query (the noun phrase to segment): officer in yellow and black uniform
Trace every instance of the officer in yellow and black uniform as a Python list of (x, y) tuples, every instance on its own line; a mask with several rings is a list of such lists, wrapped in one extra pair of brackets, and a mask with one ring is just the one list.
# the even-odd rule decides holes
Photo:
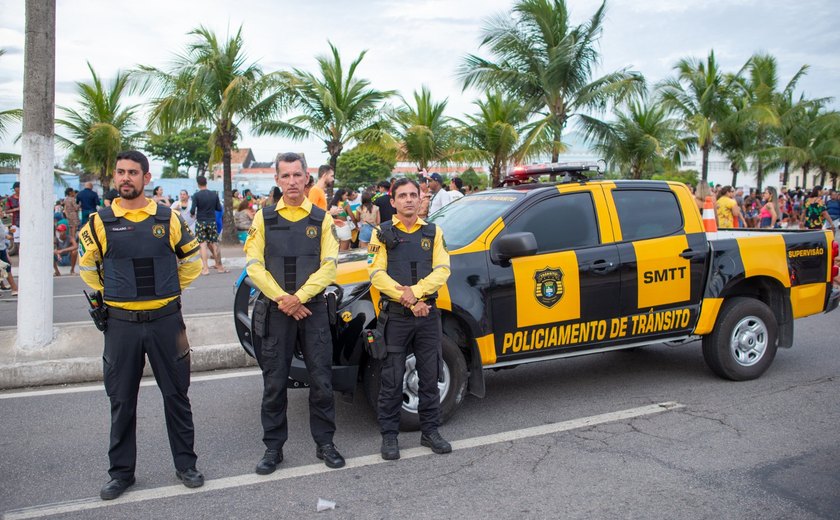
[(338, 251), (338, 241), (331, 216), (311, 203), (303, 192), (309, 177), (304, 158), (296, 153), (278, 154), (275, 180), (283, 192), (280, 201), (257, 212), (245, 244), (247, 274), (262, 292), (261, 300), (255, 307), (255, 316), (260, 308), (267, 308), (267, 320), (255, 318), (255, 331), (262, 339), (255, 353), (263, 373), (264, 387), (261, 415), (266, 451), (256, 467), (256, 474), (271, 474), (283, 459), (282, 448), (288, 437), (286, 410), (288, 377), (296, 343), (299, 342), (311, 381), (309, 394), (310, 430), (316, 445), (316, 457), (323, 460), (329, 468), (344, 467), (345, 461), (334, 445), (335, 413), (332, 383), (332, 345), (324, 290), (335, 280)]
[(440, 454), (451, 452), (451, 445), (437, 432), (440, 421), (440, 400), (438, 382), (440, 373), (442, 332), (441, 317), (435, 302), (438, 289), (445, 284), (450, 274), (450, 264), (441, 229), (420, 219), (417, 215), (420, 203), (420, 190), (417, 182), (407, 179), (399, 179), (393, 186), (390, 197), (397, 214), (391, 220), (381, 225), (378, 233), (373, 236), (369, 248), (370, 264), (368, 268), (372, 283), (382, 294), (381, 318), (387, 319), (384, 332), (388, 353), (382, 365), (378, 403), (378, 417), (382, 438), (381, 454), (384, 460), (399, 459), (398, 435), (406, 357), (409, 350), (413, 350), (419, 379), (419, 403), (418, 410), (421, 427), (421, 444)]
[(181, 312), (180, 293), (200, 274), (199, 246), (179, 215), (143, 196), (143, 187), (151, 181), (148, 159), (138, 151), (126, 151), (118, 154), (113, 181), (120, 195), (110, 207), (99, 210), (81, 230), (79, 243), (80, 273), (84, 282), (97, 291), (102, 291), (107, 312), (107, 327), (104, 334), (103, 370), (105, 387), (111, 403), (111, 428), (109, 454), (111, 479), (100, 491), (101, 499), (108, 500), (116, 498), (135, 482), (136, 444), (136, 413), (138, 389), (147, 354), (163, 397), (168, 437), (178, 479), (190, 488), (202, 486), (205, 478), (196, 468), (193, 421), (188, 392), (190, 381), (190, 349)]

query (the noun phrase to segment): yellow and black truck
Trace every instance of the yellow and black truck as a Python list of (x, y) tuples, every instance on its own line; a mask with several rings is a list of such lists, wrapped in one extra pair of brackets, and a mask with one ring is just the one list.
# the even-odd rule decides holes
[[(516, 169), (507, 186), (468, 195), (437, 212), (428, 219), (443, 229), (451, 261), (451, 276), (435, 301), (443, 316), (443, 374), (440, 383), (443, 420), (452, 416), (467, 393), (484, 397), (484, 370), (661, 343), (702, 345), (704, 358), (712, 372), (731, 381), (757, 378), (769, 368), (778, 349), (794, 345), (794, 319), (835, 309), (840, 301), (840, 289), (832, 286), (838, 250), (831, 231), (723, 230), (707, 235), (694, 197), (685, 184), (661, 181), (592, 180), (588, 166), (541, 165)], [(351, 396), (360, 380), (371, 404), (375, 403), (378, 387), (378, 364), (365, 354), (363, 331), (374, 326), (380, 297), (368, 281), (366, 251), (346, 253), (339, 265), (338, 284), (329, 289), (327, 301), (333, 310), (334, 388)], [(235, 307), (236, 324), (243, 347), (252, 354), (253, 345), (248, 304), (256, 296), (246, 277), (237, 292)], [(417, 384), (412, 355), (408, 357), (401, 427), (417, 429)], [(306, 371), (299, 355), (293, 361), (290, 386), (306, 386)], [(540, 182), (535, 179), (548, 173), (561, 176), (557, 182)]]

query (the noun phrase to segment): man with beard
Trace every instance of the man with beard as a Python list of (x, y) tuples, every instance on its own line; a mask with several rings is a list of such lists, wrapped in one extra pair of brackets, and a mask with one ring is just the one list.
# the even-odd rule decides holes
[(327, 200), (326, 191), (334, 185), (335, 176), (332, 167), (329, 165), (321, 165), (318, 170), (318, 179), (310, 189), (308, 195), (308, 199), (317, 207), (326, 211), (327, 207)]
[(192, 488), (202, 486), (205, 478), (196, 468), (193, 422), (188, 392), (190, 380), (190, 349), (181, 312), (180, 294), (199, 274), (201, 267), (198, 255), (199, 246), (178, 213), (143, 196), (143, 189), (151, 180), (148, 159), (138, 151), (125, 151), (117, 155), (114, 181), (120, 196), (109, 206), (94, 214), (81, 230), (79, 243), (80, 273), (84, 282), (96, 291), (102, 291), (107, 317), (104, 339), (103, 367), (105, 388), (111, 404), (111, 426), (109, 455), (111, 480), (102, 487), (100, 495), (103, 500), (115, 499), (135, 482), (137, 395), (147, 355), (163, 398), (168, 437), (177, 477), (186, 486)]

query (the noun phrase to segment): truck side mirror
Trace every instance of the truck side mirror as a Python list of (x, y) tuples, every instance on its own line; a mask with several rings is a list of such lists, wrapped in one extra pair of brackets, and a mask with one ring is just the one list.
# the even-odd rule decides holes
[(492, 248), (493, 250), (493, 258), (498, 261), (499, 265), (505, 267), (509, 266), (512, 258), (535, 255), (538, 250), (537, 242), (533, 233), (529, 232), (518, 232), (508, 234), (494, 241)]

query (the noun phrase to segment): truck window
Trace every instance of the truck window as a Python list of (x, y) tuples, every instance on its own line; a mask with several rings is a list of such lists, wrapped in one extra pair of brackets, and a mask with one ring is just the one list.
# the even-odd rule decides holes
[(510, 232), (532, 232), (536, 238), (539, 253), (594, 246), (600, 242), (593, 200), (589, 192), (556, 196), (539, 202), (535, 206), (528, 208), (513, 221), (506, 229)]
[(670, 235), (683, 229), (684, 225), (679, 205), (674, 193), (670, 191), (658, 190), (613, 190), (612, 194), (617, 209), (623, 240), (629, 241), (646, 239)]
[(465, 246), (474, 240), (492, 223), (521, 199), (525, 195), (511, 190), (502, 192), (484, 192), (468, 195), (453, 203), (447, 205), (433, 214), (428, 220), (439, 226), (443, 229), (448, 250), (452, 251)]

